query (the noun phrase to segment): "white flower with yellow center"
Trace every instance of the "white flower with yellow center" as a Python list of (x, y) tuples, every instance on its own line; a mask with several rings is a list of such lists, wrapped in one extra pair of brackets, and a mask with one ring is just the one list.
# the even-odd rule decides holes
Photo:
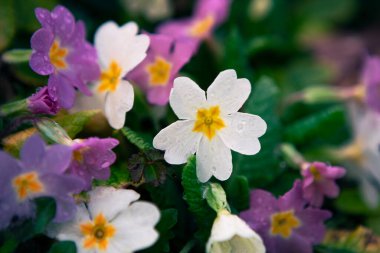
[[(137, 66), (146, 56), (146, 52), (149, 45), (149, 37), (143, 34), (137, 35), (138, 28), (135, 23), (130, 22), (120, 27), (114, 22), (108, 22), (99, 27), (95, 35), (95, 45), (99, 58), (101, 70), (101, 74), (100, 79), (93, 89), (98, 103), (92, 105), (98, 104), (102, 107), (105, 115), (110, 125), (115, 129), (119, 129), (124, 126), (126, 113), (132, 108), (134, 100), (134, 93), (132, 85), (127, 81), (123, 79), (127, 73)], [(89, 99), (85, 99), (81, 103), (91, 103)], [(95, 109), (88, 105), (84, 105), (85, 109)]]
[(211, 234), (206, 246), (206, 251), (209, 253), (254, 253), (265, 253), (265, 247), (261, 238), (258, 234), (254, 231), (242, 220), (237, 216), (232, 214), (225, 210), (223, 210), (218, 212), (218, 215), (214, 222), (211, 232)]
[(165, 160), (171, 164), (180, 164), (185, 163), (190, 155), (196, 153), (197, 178), (202, 182), (208, 181), (213, 174), (218, 180), (225, 180), (229, 178), (232, 172), (232, 164), (231, 149), (240, 153), (248, 155), (253, 155), (260, 151), (260, 144), (258, 138), (264, 134), (267, 127), (265, 121), (259, 116), (238, 112), (250, 94), (251, 88), (250, 82), (246, 79), (237, 79), (235, 70), (227, 70), (220, 73), (207, 90), (207, 99), (204, 91), (194, 82), (190, 79), (185, 77), (176, 78), (170, 97), (170, 104), (173, 110), (180, 120), (160, 131), (154, 139), (153, 144), (156, 149), (165, 150)]
[(51, 226), (48, 230), (49, 235), (60, 240), (70, 240), (76, 243), (78, 253), (96, 253), (100, 252), (104, 253), (108, 252), (117, 253), (128, 253), (143, 249), (153, 245), (158, 238), (158, 233), (154, 228), (158, 221), (160, 216), (159, 210), (153, 204), (142, 201), (135, 201), (139, 198), (139, 194), (132, 190), (120, 189), (115, 189), (111, 187), (98, 187), (88, 193), (90, 197), (86, 208), (85, 204), (78, 205), (76, 216), (74, 220), (66, 223)]

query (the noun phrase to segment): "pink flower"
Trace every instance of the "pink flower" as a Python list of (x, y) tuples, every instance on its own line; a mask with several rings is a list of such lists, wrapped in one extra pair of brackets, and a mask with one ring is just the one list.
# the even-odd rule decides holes
[(192, 44), (189, 40), (177, 40), (165, 35), (149, 35), (150, 39), (150, 46), (148, 50), (147, 56), (142, 63), (128, 74), (126, 78), (132, 81), (139, 86), (146, 92), (149, 103), (160, 105), (164, 105), (168, 103), (170, 91), (173, 86), (173, 82), (179, 71), (190, 59), (194, 52)]
[(333, 198), (339, 196), (339, 188), (336, 183), (335, 180), (344, 176), (346, 172), (344, 168), (340, 167), (328, 166), (327, 164), (320, 162), (312, 162), (314, 163), (307, 164), (301, 173), (304, 178), (302, 182), (303, 193), (303, 197), (313, 206), (318, 207), (322, 206), (323, 202), (324, 196), (327, 196)]
[(210, 36), (213, 30), (219, 25), (225, 21), (228, 15), (229, 10), (230, 2), (229, 0), (199, 0), (196, 5), (194, 13), (192, 17), (180, 20), (172, 21), (165, 23), (158, 28), (158, 33), (168, 35), (173, 37), (177, 39), (180, 38), (187, 38), (191, 40), (195, 49), (197, 48), (202, 40)]

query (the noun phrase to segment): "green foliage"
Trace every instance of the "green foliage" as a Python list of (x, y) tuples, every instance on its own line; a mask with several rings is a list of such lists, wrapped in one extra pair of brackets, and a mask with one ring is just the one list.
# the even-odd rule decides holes
[(126, 138), (133, 144), (141, 150), (147, 150), (152, 148), (152, 145), (144, 140), (144, 139), (135, 132), (127, 127), (125, 127), (121, 129), (121, 131)]
[(204, 190), (204, 196), (209, 206), (217, 213), (221, 210), (225, 209), (229, 209), (228, 203), (226, 198), (226, 194), (223, 188), (220, 184), (216, 183), (209, 183)]
[(372, 208), (367, 205), (364, 201), (362, 196), (358, 190), (354, 189), (342, 189), (342, 190), (338, 198), (335, 203), (336, 207), (340, 212), (345, 213), (358, 215), (379, 216), (380, 212), (380, 204), (378, 207)]
[(61, 241), (53, 244), (48, 252), (49, 253), (76, 253), (76, 246), (74, 242), (70, 241)]
[(267, 77), (263, 77), (256, 82), (251, 95), (245, 105), (243, 111), (249, 113), (257, 115), (263, 118), (267, 124), (268, 127), (266, 132), (263, 136), (259, 138), (261, 145), (261, 149), (259, 153), (253, 156), (237, 155), (236, 159), (234, 159), (234, 175), (242, 175), (246, 177), (251, 187), (263, 187), (273, 181), (278, 176), (281, 171), (279, 164), (277, 147), (280, 143), (282, 136), (280, 121), (276, 115), (276, 109), (278, 101), (279, 90), (271, 79)]
[(94, 110), (90, 110), (86, 111), (82, 111), (75, 113), (67, 115), (60, 116), (54, 119), (62, 128), (64, 128), (67, 133), (71, 138), (75, 138), (76, 135), (80, 132), (81, 132), (84, 127), (94, 115), (98, 113), (100, 111)]
[(227, 181), (226, 186), (226, 190), (228, 203), (230, 204), (231, 208), (234, 208), (239, 211), (245, 210), (249, 208), (249, 198), (250, 190), (248, 181), (246, 177), (244, 176), (238, 176), (240, 175), (232, 177), (230, 180)]
[(0, 23), (0, 52), (4, 50), (10, 43), (16, 31), (15, 28), (15, 19), (13, 7), (13, 0), (1, 0), (0, 3), (0, 18), (1, 16)]
[(315, 253), (359, 253), (356, 251), (347, 249), (343, 249), (339, 248), (326, 246), (325, 245), (315, 246)]
[(195, 157), (191, 157), (188, 161), (188, 163), (184, 166), (182, 176), (182, 185), (184, 189), (184, 198), (188, 205), (189, 205), (189, 209), (193, 214), (197, 222), (198, 227), (198, 231), (195, 236), (202, 241), (206, 242), (210, 234), (212, 224), (217, 214), (208, 206), (207, 202), (204, 198), (204, 191), (205, 185), (199, 182), (196, 175), (196, 162)]
[(293, 143), (297, 145), (307, 145), (309, 148), (311, 145), (322, 144), (338, 144), (348, 139), (348, 130), (343, 127), (347, 125), (347, 122), (344, 108), (341, 106), (335, 106), (327, 109), (305, 117), (295, 122), (288, 126), (285, 130), (285, 139), (289, 142)]

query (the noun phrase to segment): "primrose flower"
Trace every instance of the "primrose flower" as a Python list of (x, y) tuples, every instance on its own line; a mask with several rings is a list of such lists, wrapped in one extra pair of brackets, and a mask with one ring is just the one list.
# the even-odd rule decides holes
[(67, 170), (67, 173), (75, 175), (80, 178), (85, 182), (85, 189), (89, 189), (91, 186), (92, 179), (108, 179), (110, 175), (110, 166), (116, 161), (116, 156), (112, 149), (119, 144), (118, 140), (111, 138), (99, 139), (101, 138), (89, 138), (87, 139), (77, 139), (71, 142), (70, 146), (73, 153), (73, 157), (70, 165)]
[(249, 226), (259, 234), (263, 239), (268, 252), (275, 253), (289, 252), (306, 253), (313, 253), (312, 245), (321, 242), (325, 232), (325, 228), (323, 222), (331, 216), (331, 213), (327, 211), (310, 207), (305, 208), (305, 202), (302, 195), (301, 183), (297, 180), (292, 189), (283, 196), (277, 199), (270, 193), (263, 190), (257, 190), (251, 191), (250, 198), (250, 209), (241, 213), (240, 217), (247, 222)]
[(58, 112), (59, 108), (57, 102), (53, 100), (48, 91), (48, 87), (46, 85), (45, 87), (38, 89), (36, 93), (31, 96), (27, 99), (27, 104), (29, 111), (35, 114), (49, 114), (54, 115)]
[(173, 85), (173, 81), (182, 66), (188, 62), (193, 54), (193, 49), (190, 43), (186, 40), (175, 40), (171, 37), (164, 35), (149, 35), (150, 39), (150, 45), (147, 56), (141, 64), (127, 75), (127, 79), (131, 80), (141, 87), (147, 94), (148, 101), (153, 104), (164, 105), (168, 103), (170, 91)]
[(211, 235), (207, 243), (206, 247), (206, 251), (209, 253), (238, 252), (246, 252), (265, 253), (265, 248), (261, 238), (246, 223), (237, 216), (230, 213), (226, 210), (220, 210), (215, 220), (211, 231)]
[(343, 161), (344, 165), (348, 170), (348, 176), (359, 180), (360, 184), (360, 189), (367, 204), (371, 207), (376, 207), (379, 202), (379, 193), (376, 184), (380, 184), (380, 168), (379, 170), (380, 158), (379, 148), (380, 142), (380, 116), (377, 112), (361, 107), (355, 103), (349, 104), (350, 119), (353, 130), (353, 139), (351, 143), (337, 150), (333, 155), (335, 155)]
[(127, 81), (122, 79), (127, 75), (127, 73), (137, 66), (146, 56), (146, 52), (149, 45), (149, 37), (146, 35), (137, 35), (138, 28), (135, 23), (130, 22), (120, 27), (115, 22), (107, 22), (99, 27), (95, 35), (95, 46), (98, 53), (101, 69), (100, 81), (92, 88), (95, 95), (94, 100), (83, 101), (85, 109), (92, 106), (103, 108), (104, 113), (111, 127), (118, 129), (124, 127), (126, 113), (132, 108), (134, 100), (134, 93), (132, 85)]
[(164, 159), (171, 164), (181, 164), (187, 161), (188, 157), (196, 152), (197, 177), (202, 182), (208, 181), (213, 174), (218, 180), (225, 180), (229, 178), (232, 172), (232, 162), (231, 149), (246, 155), (256, 154), (260, 149), (260, 144), (258, 138), (264, 134), (267, 126), (264, 120), (258, 116), (244, 113), (237, 112), (249, 96), (251, 89), (250, 82), (246, 79), (238, 79), (235, 70), (227, 70), (220, 73), (207, 90), (207, 99), (204, 91), (194, 82), (190, 78), (181, 77), (174, 79), (174, 86), (170, 95), (170, 104), (173, 110), (180, 120), (161, 130), (153, 140), (153, 145), (156, 149), (165, 150)]
[(210, 36), (213, 30), (219, 25), (224, 22), (227, 17), (229, 10), (230, 0), (198, 0), (193, 16), (190, 18), (174, 21), (170, 21), (161, 25), (158, 29), (158, 34), (165, 34), (173, 37), (176, 39), (183, 38), (187, 38), (191, 40), (196, 48), (202, 40)]
[(59, 106), (67, 109), (73, 106), (75, 95), (75, 88), (77, 88), (86, 95), (92, 95), (86, 83), (97, 79), (99, 75), (99, 68), (97, 62), (96, 50), (85, 40), (85, 28), (82, 22), (76, 22), (72, 14), (64, 6), (56, 6), (52, 12), (42, 8), (37, 8), (35, 11), (36, 16), (42, 27), (34, 33), (31, 39), (31, 46), (33, 50), (30, 61), (30, 67), (37, 73), (41, 75), (49, 75), (48, 86), (48, 91), (53, 101), (57, 101)]
[(380, 58), (375, 56), (367, 56), (365, 60), (364, 67), (362, 71), (362, 82), (365, 87), (365, 101), (369, 108), (379, 113), (380, 111)]
[(327, 164), (320, 162), (314, 162), (310, 164), (305, 164), (304, 168), (302, 169), (301, 173), (304, 178), (302, 182), (303, 193), (303, 197), (312, 205), (316, 207), (322, 206), (323, 202), (324, 196), (332, 197), (333, 198), (339, 196), (339, 188), (335, 182), (335, 180), (344, 176), (346, 172), (344, 168), (341, 167), (329, 166)]
[(48, 230), (49, 236), (54, 237), (60, 240), (70, 240), (76, 243), (78, 253), (97, 252), (105, 253), (109, 252), (116, 253), (132, 252), (149, 247), (158, 239), (158, 233), (154, 228), (158, 221), (160, 216), (159, 210), (153, 204), (143, 201), (136, 201), (140, 198), (139, 194), (132, 190), (120, 189), (115, 189), (111, 187), (98, 187), (89, 192), (89, 200), (86, 206), (83, 204), (78, 205), (75, 219), (66, 223), (51, 226)]
[(71, 149), (63, 145), (53, 145), (46, 148), (40, 136), (31, 136), (25, 143), (20, 153), (21, 161), (17, 160), (0, 150), (0, 161), (2, 165), (0, 171), (0, 182), (2, 189), (0, 193), (0, 229), (7, 227), (13, 217), (24, 218), (32, 217), (34, 213), (34, 205), (32, 200), (38, 197), (53, 197), (57, 205), (56, 215), (53, 221), (58, 222), (66, 221), (72, 217), (75, 206), (74, 200), (70, 194), (79, 192), (83, 187), (82, 181), (73, 176), (63, 174), (71, 160)]

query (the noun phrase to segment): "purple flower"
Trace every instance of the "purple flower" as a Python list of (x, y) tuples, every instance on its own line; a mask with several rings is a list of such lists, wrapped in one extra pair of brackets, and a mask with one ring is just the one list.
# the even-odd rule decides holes
[(197, 48), (200, 42), (204, 39), (210, 36), (210, 35), (215, 28), (223, 22), (224, 22), (227, 17), (229, 11), (230, 1), (228, 0), (199, 0), (196, 5), (193, 17), (175, 21), (170, 21), (161, 25), (158, 29), (158, 33), (168, 35), (173, 37), (177, 39), (180, 38), (188, 38), (192, 41), (194, 48)]
[(92, 95), (87, 85), (87, 82), (95, 80), (99, 77), (100, 73), (95, 49), (89, 43), (85, 41), (85, 28), (82, 22), (75, 22), (73, 15), (64, 6), (56, 6), (52, 12), (42, 8), (37, 8), (35, 11), (36, 16), (42, 27), (34, 33), (31, 39), (31, 46), (33, 50), (30, 61), (30, 65), (33, 70), (39, 74), (44, 75), (49, 75), (48, 86), (49, 93), (53, 100), (58, 102), (59, 106), (67, 109), (73, 106), (75, 95), (75, 88), (77, 88), (86, 95)]
[(368, 107), (377, 112), (380, 112), (380, 58), (375, 56), (367, 56), (365, 60), (364, 67), (362, 73), (362, 81), (366, 88), (365, 91), (365, 99)]
[(189, 61), (194, 52), (192, 43), (187, 40), (177, 40), (165, 35), (149, 35), (150, 39), (150, 45), (147, 56), (142, 63), (128, 74), (126, 78), (134, 82), (142, 88), (147, 93), (148, 101), (153, 104), (164, 105), (168, 103), (170, 91), (173, 86), (173, 81), (182, 66)]
[(327, 164), (320, 162), (314, 162), (310, 164), (307, 164), (301, 173), (304, 178), (302, 182), (303, 194), (304, 199), (308, 201), (312, 205), (316, 207), (321, 207), (323, 203), (324, 195), (332, 198), (339, 196), (339, 188), (335, 182), (335, 180), (344, 176), (346, 172), (344, 168), (340, 167), (328, 166)]
[(71, 146), (72, 152), (73, 150), (73, 155), (71, 163), (67, 170), (68, 175), (69, 174), (75, 175), (79, 178), (83, 180), (85, 184), (83, 189), (89, 189), (91, 186), (92, 179), (108, 179), (110, 175), (110, 166), (116, 161), (116, 156), (112, 149), (119, 144), (118, 140), (111, 138), (99, 139), (101, 138), (90, 138), (88, 139), (78, 140), (74, 140)]
[(305, 208), (305, 202), (302, 196), (302, 188), (298, 179), (292, 189), (283, 196), (277, 199), (269, 192), (262, 190), (255, 190), (251, 192), (250, 199), (250, 209), (241, 213), (240, 217), (247, 222), (252, 229), (258, 233), (263, 238), (267, 251), (271, 253), (291, 253), (295, 252), (300, 253), (312, 253), (312, 245), (321, 242), (325, 232), (325, 228), (323, 222), (331, 216), (331, 212), (311, 207)]
[(31, 96), (27, 99), (28, 110), (35, 114), (49, 114), (54, 115), (58, 112), (59, 108), (57, 102), (53, 100), (53, 99), (48, 92), (48, 88), (46, 85), (45, 87), (38, 89), (36, 93)]
[(25, 143), (20, 153), (21, 160), (17, 160), (1, 150), (0, 153), (0, 161), (1, 165), (0, 174), (0, 183), (1, 187), (0, 196), (0, 230), (9, 225), (11, 219), (15, 216), (22, 218), (32, 217), (34, 214), (34, 205), (32, 200), (37, 197), (53, 197), (57, 205), (56, 215), (54, 219), (55, 223), (69, 220), (74, 215), (75, 209), (75, 203), (71, 194), (79, 192), (83, 187), (83, 182), (79, 179), (73, 176), (63, 174), (71, 160), (71, 149), (63, 145), (54, 145), (47, 147), (39, 136), (31, 136)]

